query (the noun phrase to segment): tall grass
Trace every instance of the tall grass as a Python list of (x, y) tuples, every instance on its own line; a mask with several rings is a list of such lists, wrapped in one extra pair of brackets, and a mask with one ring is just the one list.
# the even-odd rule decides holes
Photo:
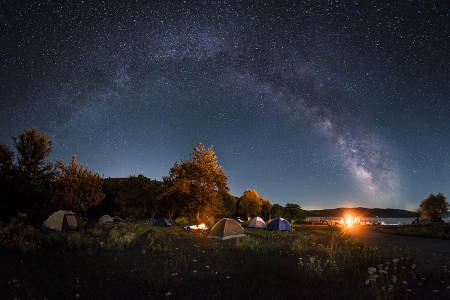
[[(446, 299), (450, 290), (449, 265), (435, 265), (430, 269), (420, 265), (417, 261), (418, 254), (396, 248), (385, 254), (370, 245), (363, 245), (336, 227), (301, 226), (294, 232), (270, 232), (258, 229), (246, 229), (247, 237), (222, 241), (212, 240), (200, 234), (186, 232), (181, 228), (169, 228), (153, 227), (145, 222), (125, 223), (107, 226), (92, 225), (79, 232), (62, 233), (35, 229), (15, 220), (6, 227), (0, 227), (0, 254), (8, 259), (1, 260), (0, 267), (9, 271), (0, 278), (0, 296), (8, 298), (72, 298), (76, 296), (88, 298), (223, 299), (241, 299), (255, 297), (271, 299)], [(60, 283), (50, 289), (45, 283), (49, 276)]]

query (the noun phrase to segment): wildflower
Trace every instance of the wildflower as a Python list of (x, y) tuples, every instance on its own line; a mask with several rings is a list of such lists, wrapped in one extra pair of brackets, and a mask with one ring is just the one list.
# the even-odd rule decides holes
[(391, 279), (393, 283), (395, 283), (397, 279), (395, 275), (393, 275)]
[(402, 281), (402, 282), (405, 286), (407, 283), (406, 281)]
[(230, 276), (226, 276), (227, 279), (230, 279)]
[(414, 265), (413, 263), (411, 266), (412, 269), (415, 269), (416, 267), (415, 263)]
[(388, 273), (384, 270), (381, 269), (377, 271), (381, 274), (385, 274)]
[(193, 270), (193, 273), (197, 273), (198, 271), (197, 270)]
[(207, 266), (206, 264), (206, 268), (209, 268), (208, 264)]
[(372, 275), (374, 273), (378, 270), (377, 269), (373, 267), (369, 267), (368, 269), (368, 273)]
[(171, 296), (171, 292), (168, 292), (164, 295), (167, 297)]
[(178, 273), (173, 273), (172, 276), (176, 276), (177, 274)]

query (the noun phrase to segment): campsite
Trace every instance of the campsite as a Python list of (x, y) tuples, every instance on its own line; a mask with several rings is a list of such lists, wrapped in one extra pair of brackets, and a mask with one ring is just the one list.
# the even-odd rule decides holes
[(362, 244), (347, 234), (343, 228), (332, 226), (291, 225), (296, 231), (270, 231), (263, 228), (250, 228), (248, 222), (241, 225), (246, 235), (228, 239), (218, 239), (186, 230), (180, 226), (153, 226), (147, 220), (106, 224), (86, 223), (83, 229), (61, 231), (36, 229), (15, 219), (8, 226), (0, 227), (0, 270), (0, 297), (7, 299), (246, 299), (252, 298), (271, 299), (378, 299), (448, 299), (450, 277), (448, 273), (448, 263), (432, 269), (423, 268), (417, 260), (419, 253), (409, 253), (407, 249), (394, 248), (387, 253), (369, 245)]

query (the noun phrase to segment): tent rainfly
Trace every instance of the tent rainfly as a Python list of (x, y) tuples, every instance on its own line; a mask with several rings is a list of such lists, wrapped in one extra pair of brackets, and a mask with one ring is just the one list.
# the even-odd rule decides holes
[(228, 218), (223, 218), (213, 226), (208, 236), (210, 238), (221, 240), (225, 240), (235, 238), (242, 237), (246, 236), (245, 232), (242, 226), (236, 221), (232, 219)]
[(262, 218), (258, 216), (253, 218), (248, 225), (248, 227), (255, 228), (266, 228), (267, 226), (263, 219)]
[(84, 227), (84, 223), (75, 213), (71, 211), (67, 211), (59, 210), (51, 215), (44, 223), (42, 227), (45, 228), (57, 231), (63, 231), (81, 229)]
[(112, 217), (108, 215), (104, 215), (99, 219), (98, 224), (102, 225), (107, 224), (113, 224), (114, 222), (113, 218), (110, 218)]
[(172, 226), (172, 225), (169, 220), (170, 219), (162, 218), (157, 218), (159, 219), (155, 219), (152, 225), (155, 226), (169, 227)]
[(114, 223), (119, 223), (123, 221), (119, 216), (113, 216), (112, 218)]
[(270, 231), (270, 230), (277, 231), (290, 231), (292, 230), (292, 226), (291, 225), (288, 221), (283, 218), (275, 218), (268, 224), (266, 229)]

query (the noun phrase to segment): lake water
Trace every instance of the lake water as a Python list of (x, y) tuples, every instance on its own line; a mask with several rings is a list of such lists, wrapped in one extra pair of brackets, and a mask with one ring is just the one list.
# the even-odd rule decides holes
[[(378, 221), (382, 224), (387, 225), (399, 225), (410, 224), (417, 218), (365, 218), (363, 217), (359, 219), (361, 223), (367, 222), (374, 223)], [(341, 217), (310, 217), (306, 218), (307, 221), (312, 220), (331, 220), (339, 222), (343, 218)], [(450, 217), (447, 217), (442, 219), (443, 221), (448, 222), (450, 221)]]

